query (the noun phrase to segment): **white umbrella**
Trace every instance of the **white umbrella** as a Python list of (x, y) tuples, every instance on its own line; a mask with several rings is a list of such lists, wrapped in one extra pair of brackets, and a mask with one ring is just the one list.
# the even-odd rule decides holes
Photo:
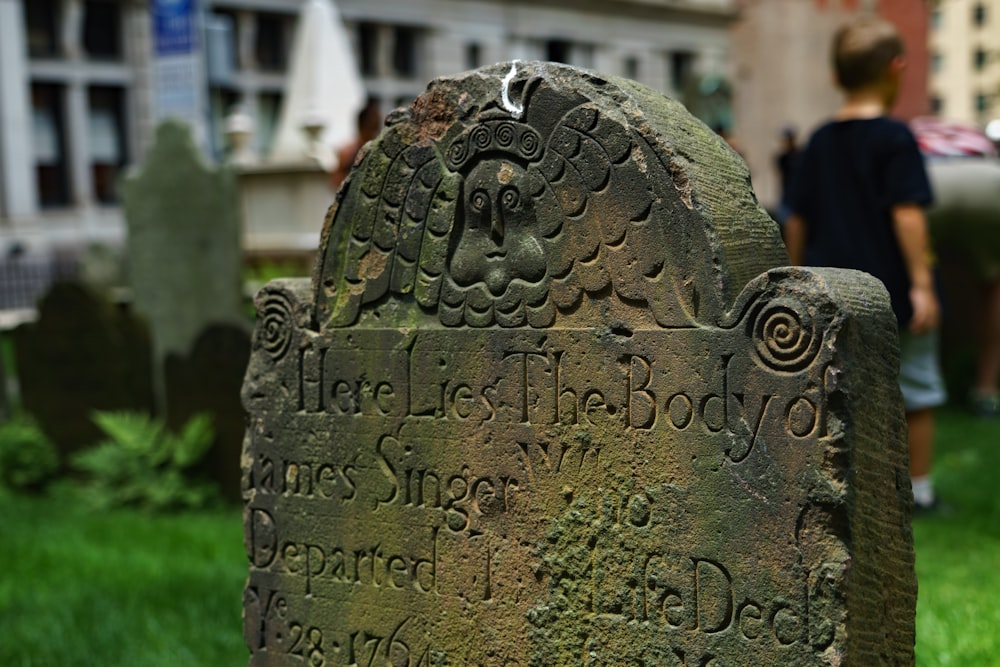
[[(336, 149), (354, 139), (357, 131), (357, 114), (363, 106), (366, 95), (349, 41), (334, 0), (306, 0), (301, 11), (292, 47), (289, 72), (275, 141), (270, 154), (270, 162), (299, 162), (312, 157), (328, 170), (336, 166)], [(314, 129), (315, 142), (311, 142), (305, 130), (306, 126)]]

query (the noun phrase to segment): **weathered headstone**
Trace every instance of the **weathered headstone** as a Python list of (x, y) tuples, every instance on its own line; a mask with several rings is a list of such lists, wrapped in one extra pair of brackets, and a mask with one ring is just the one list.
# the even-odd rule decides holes
[(38, 421), (41, 428), (64, 455), (97, 442), (104, 436), (91, 419), (95, 410), (135, 410), (149, 413), (154, 407), (150, 372), (151, 347), (148, 329), (142, 321), (112, 303), (101, 294), (79, 283), (56, 283), (39, 303), (39, 316), (36, 322), (24, 324), (13, 331), (17, 373), (23, 405)]
[(198, 412), (212, 415), (215, 440), (199, 465), (199, 471), (218, 483), (225, 497), (234, 501), (240, 499), (240, 479), (237, 465), (246, 425), (245, 414), (240, 403), (240, 388), (250, 355), (250, 336), (243, 327), (228, 325), (211, 325), (196, 340), (189, 355), (168, 355), (165, 365), (167, 425), (177, 432)]
[(676, 103), (634, 83), (556, 65), (517, 62), (438, 81), (366, 148), (328, 221), (313, 282), (275, 281), (259, 293), (256, 338), (242, 397), (251, 417), (244, 451), (245, 533), (251, 573), (245, 595), (245, 633), (254, 665), (624, 665), (706, 667), (741, 665), (913, 665), (915, 594), (906, 449), (896, 375), (895, 324), (882, 286), (860, 272), (772, 268), (787, 262), (776, 227), (756, 205), (742, 160)]
[(241, 259), (240, 234), (234, 173), (226, 167), (214, 169), (205, 164), (191, 138), (187, 126), (176, 121), (165, 121), (158, 128), (155, 142), (142, 169), (124, 180), (122, 191), (128, 234), (128, 252), (135, 311), (149, 320), (153, 335), (155, 372), (158, 394), (162, 397), (162, 366), (168, 353), (187, 355), (197, 337), (209, 324), (220, 323), (241, 324), (245, 319), (241, 310)]
[[(983, 359), (989, 356), (988, 341), (999, 334), (989, 332), (991, 297), (1000, 286), (1000, 159), (985, 157), (929, 159), (927, 165), (935, 200), (927, 215), (937, 260), (937, 274), (946, 314), (941, 327), (941, 360), (950, 395), (965, 397), (978, 374)], [(1000, 325), (995, 322), (993, 332)]]

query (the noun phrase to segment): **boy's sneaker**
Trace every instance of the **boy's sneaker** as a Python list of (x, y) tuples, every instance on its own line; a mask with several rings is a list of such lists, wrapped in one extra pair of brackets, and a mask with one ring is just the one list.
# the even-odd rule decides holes
[(1000, 395), (995, 393), (988, 395), (981, 394), (973, 390), (969, 396), (969, 405), (972, 412), (977, 416), (983, 418), (995, 418), (1000, 417)]

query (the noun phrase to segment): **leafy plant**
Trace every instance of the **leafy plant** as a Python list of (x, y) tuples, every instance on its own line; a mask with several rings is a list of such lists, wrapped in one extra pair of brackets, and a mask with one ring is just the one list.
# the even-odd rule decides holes
[(290, 259), (282, 261), (265, 261), (245, 267), (243, 273), (243, 281), (256, 289), (270, 281), (277, 278), (304, 277), (310, 274), (310, 263), (299, 260)]
[(9, 421), (0, 425), (0, 490), (28, 490), (41, 487), (55, 474), (59, 467), (58, 452), (31, 417), (18, 415)]
[(197, 414), (176, 434), (170, 432), (162, 421), (139, 412), (95, 412), (92, 419), (107, 436), (107, 440), (72, 457), (73, 466), (87, 474), (82, 489), (85, 497), (98, 508), (133, 506), (155, 511), (171, 509), (201, 507), (216, 499), (219, 493), (214, 485), (194, 478), (189, 471), (204, 455), (215, 439), (209, 414)]

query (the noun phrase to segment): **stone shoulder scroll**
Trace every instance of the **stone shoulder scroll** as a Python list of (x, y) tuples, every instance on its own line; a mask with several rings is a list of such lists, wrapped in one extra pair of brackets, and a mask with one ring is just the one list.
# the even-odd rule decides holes
[(244, 599), (244, 630), (253, 665), (549, 666), (913, 665), (915, 594), (906, 445), (898, 386), (895, 323), (882, 285), (859, 272), (789, 268), (774, 224), (756, 205), (742, 160), (678, 105), (630, 82), (547, 63), (510, 63), (434, 82), (409, 110), (397, 113), (361, 155), (328, 218), (314, 280), (274, 281), (257, 296), (258, 324), (242, 396), (249, 418), (243, 456), (245, 536), (250, 573)]

